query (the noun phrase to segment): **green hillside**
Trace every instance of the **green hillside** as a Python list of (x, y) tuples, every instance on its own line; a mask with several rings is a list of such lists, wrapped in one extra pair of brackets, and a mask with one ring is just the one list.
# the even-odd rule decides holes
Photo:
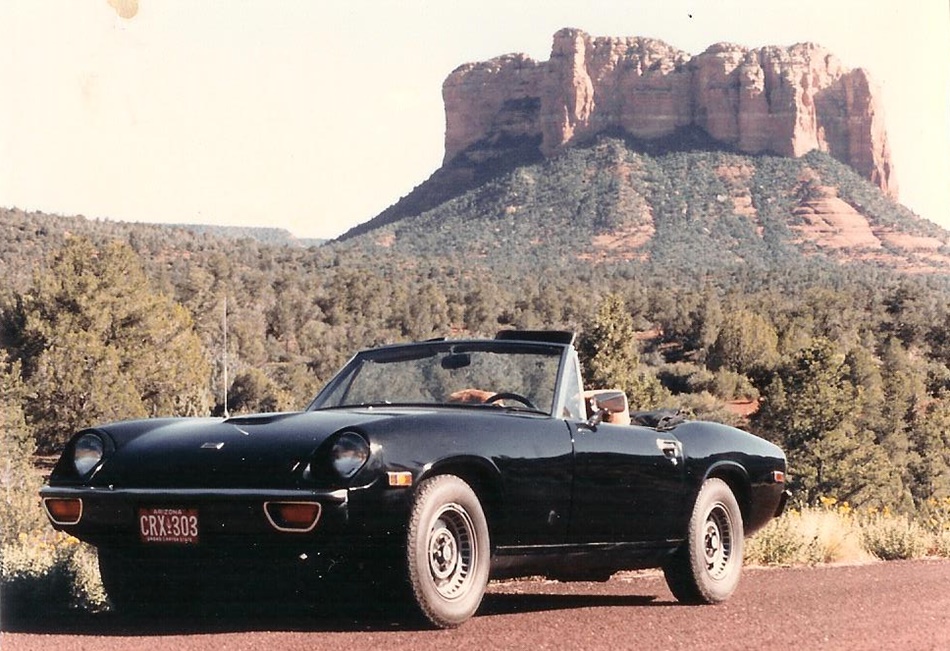
[[(858, 251), (823, 251), (819, 245), (801, 242), (794, 228), (801, 220), (794, 213), (804, 194), (813, 186), (835, 186), (841, 200), (858, 209), (872, 227), (892, 229), (915, 236), (940, 238), (945, 243), (941, 251), (950, 263), (950, 234), (931, 223), (920, 219), (829, 156), (815, 152), (798, 160), (771, 156), (750, 157), (722, 152), (679, 151), (657, 154), (645, 153), (619, 139), (603, 139), (589, 147), (571, 149), (555, 158), (518, 167), (417, 214), (408, 214), (415, 205), (411, 195), (389, 211), (390, 218), (368, 224), (342, 238), (362, 251), (445, 260), (472, 261), (497, 269), (515, 264), (528, 272), (532, 266), (575, 265), (581, 260), (614, 264), (638, 261), (647, 274), (677, 275), (720, 274), (736, 269), (770, 270), (859, 260)], [(884, 250), (907, 264), (915, 259), (916, 253), (884, 244)], [(612, 234), (622, 243), (624, 233), (634, 245), (598, 249), (597, 238), (609, 241)], [(754, 215), (736, 213), (736, 199), (744, 199)], [(881, 266), (895, 267), (894, 259)]]

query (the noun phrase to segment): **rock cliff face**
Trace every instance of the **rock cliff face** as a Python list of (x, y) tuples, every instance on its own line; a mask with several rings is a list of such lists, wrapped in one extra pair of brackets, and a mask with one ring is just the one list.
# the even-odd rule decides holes
[(451, 73), (442, 86), (446, 115), (445, 163), (476, 144), (482, 147), (528, 137), (539, 140), (541, 153), (548, 156), (606, 130), (620, 130), (647, 141), (674, 135), (680, 129), (699, 127), (715, 140), (744, 153), (768, 153), (796, 157), (816, 148), (849, 165), (896, 199), (897, 194), (882, 113), (871, 81), (864, 69), (846, 70), (833, 54), (814, 44), (753, 49), (726, 43), (716, 44), (694, 57), (663, 42), (646, 38), (595, 38), (575, 28), (556, 32), (549, 61), (537, 62), (523, 55), (507, 55), (484, 62), (463, 65)]

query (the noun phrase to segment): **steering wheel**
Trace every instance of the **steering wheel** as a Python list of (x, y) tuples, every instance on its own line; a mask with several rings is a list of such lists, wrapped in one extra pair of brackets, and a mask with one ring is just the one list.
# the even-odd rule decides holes
[(500, 392), (491, 396), (484, 401), (485, 404), (492, 404), (497, 401), (510, 399), (521, 403), (525, 406), (531, 409), (538, 409), (530, 400), (519, 394), (511, 392)]

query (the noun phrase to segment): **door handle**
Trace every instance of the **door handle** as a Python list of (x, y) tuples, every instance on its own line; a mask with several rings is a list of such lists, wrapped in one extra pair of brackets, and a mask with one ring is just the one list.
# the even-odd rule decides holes
[(679, 461), (682, 456), (682, 444), (676, 440), (657, 438), (656, 443), (657, 447), (661, 452), (674, 466), (678, 465)]

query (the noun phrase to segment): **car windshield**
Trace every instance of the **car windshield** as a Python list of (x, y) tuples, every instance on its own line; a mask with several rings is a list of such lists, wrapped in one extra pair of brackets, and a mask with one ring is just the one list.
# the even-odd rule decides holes
[(314, 400), (309, 409), (375, 405), (491, 405), (552, 413), (563, 347), (554, 345), (489, 341), (485, 342), (442, 342), (389, 347), (363, 352), (354, 357)]

